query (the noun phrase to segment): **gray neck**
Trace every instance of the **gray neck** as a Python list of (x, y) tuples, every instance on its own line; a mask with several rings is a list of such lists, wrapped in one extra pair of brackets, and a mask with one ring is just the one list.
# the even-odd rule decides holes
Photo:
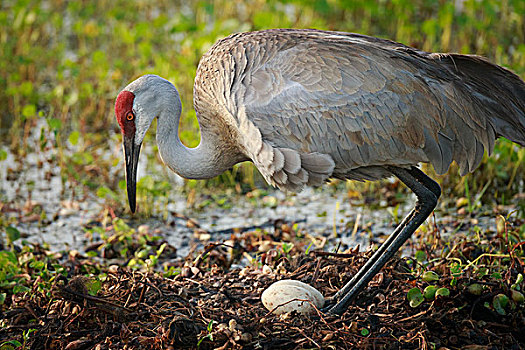
[(196, 148), (189, 148), (183, 145), (179, 137), (179, 131), (180, 110), (175, 103), (173, 106), (166, 106), (158, 116), (157, 136), (156, 136), (160, 154), (163, 161), (170, 169), (182, 177), (189, 179), (204, 179), (211, 178), (220, 174), (228, 168), (221, 165), (221, 160), (217, 158), (216, 136), (205, 131), (200, 125), (201, 133), (201, 142)]

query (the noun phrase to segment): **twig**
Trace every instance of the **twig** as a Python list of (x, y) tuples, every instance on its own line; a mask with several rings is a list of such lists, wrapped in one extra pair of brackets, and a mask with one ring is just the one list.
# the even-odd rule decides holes
[[(218, 234), (222, 235), (226, 234), (241, 233), (261, 228), (272, 227), (274, 227), (276, 222), (285, 220), (276, 219), (274, 220), (269, 220), (266, 222), (262, 224), (243, 227), (237, 228), (232, 228), (220, 230), (212, 231), (207, 231), (208, 233), (213, 234)], [(306, 222), (306, 219), (301, 219), (299, 220), (293, 222), (295, 223), (301, 223)]]
[(132, 310), (126, 307), (112, 302), (107, 300), (96, 297), (89, 295), (79, 293), (72, 290), (66, 287), (62, 287), (61, 290), (72, 295), (82, 298), (82, 299), (96, 303), (99, 303), (109, 305), (114, 307), (119, 308), (131, 313), (133, 311)]
[(321, 346), (311, 338), (310, 337), (306, 335), (304, 331), (298, 327), (291, 327), (291, 329), (295, 329), (296, 330), (307, 339), (311, 342), (319, 349), (321, 349)]
[(234, 248), (233, 246), (222, 243), (212, 243), (208, 245), (208, 246), (197, 258), (194, 263), (194, 266), (198, 268), (206, 255), (214, 249), (220, 246), (223, 246), (228, 247), (233, 249)]
[(312, 253), (317, 256), (329, 256), (341, 258), (349, 258), (358, 256), (358, 254), (352, 253), (339, 253), (333, 252), (317, 251), (313, 251)]
[(413, 315), (410, 316), (399, 320), (396, 320), (396, 324), (398, 322), (402, 322), (407, 321), (411, 319), (416, 318), (420, 316), (424, 315), (430, 311), (433, 305), (433, 302), (428, 309), (421, 312), (417, 314)]
[(317, 258), (317, 262), (316, 267), (314, 271), (313, 276), (311, 282), (311, 284), (314, 284), (316, 281), (318, 277), (320, 269), (321, 262), (321, 258)]

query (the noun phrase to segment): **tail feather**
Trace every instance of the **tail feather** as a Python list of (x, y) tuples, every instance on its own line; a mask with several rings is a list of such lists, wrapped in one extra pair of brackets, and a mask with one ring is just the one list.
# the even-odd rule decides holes
[(488, 115), (490, 123), (496, 133), (495, 137), (502, 136), (525, 147), (525, 82), (517, 75), (505, 68), (494, 64), (479, 56), (455, 54), (430, 54), (434, 58), (445, 62), (454, 73), (460, 76), (474, 99), (479, 101), (478, 108)]

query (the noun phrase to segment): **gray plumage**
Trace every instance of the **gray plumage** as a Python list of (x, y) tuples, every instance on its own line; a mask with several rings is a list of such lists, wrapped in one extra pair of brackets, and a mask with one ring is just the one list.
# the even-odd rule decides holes
[(525, 84), (518, 76), (506, 69), (493, 64), (478, 56), (454, 54), (427, 53), (391, 41), (355, 34), (309, 30), (278, 29), (258, 32), (234, 34), (216, 43), (200, 61), (194, 88), (194, 102), (201, 128), (217, 129), (213, 133), (231, 147), (228, 153), (242, 155), (252, 160), (268, 182), (282, 189), (299, 190), (305, 185), (319, 185), (330, 177), (357, 180), (375, 180), (391, 174), (382, 167), (389, 165), (408, 167), (423, 162), (431, 163), (438, 174), (446, 173), (452, 161), (458, 162), (462, 176), (479, 165), (485, 149), (491, 154), (497, 136), (503, 136), (521, 145), (525, 145)]
[(123, 135), (128, 197), (132, 213), (136, 208), (136, 176), (140, 149), (145, 133), (157, 117), (157, 141), (161, 158), (170, 169), (186, 178), (201, 179), (216, 176), (238, 162), (251, 160), (268, 182), (282, 189), (297, 191), (308, 185), (319, 185), (331, 177), (356, 180), (374, 180), (394, 175), (412, 190), (417, 198), (415, 207), (351, 280), (329, 300), (325, 310), (339, 315), (433, 211), (441, 193), (440, 186), (414, 166), (421, 162), (431, 163), (438, 174), (445, 173), (454, 160), (458, 163), (462, 175), (479, 166), (485, 150), (492, 152), (496, 137), (503, 136), (521, 145), (525, 146), (525, 83), (513, 73), (478, 56), (427, 53), (391, 41), (354, 34), (309, 30), (280, 29), (233, 35), (218, 42), (204, 55), (198, 67), (194, 90), (194, 103), (200, 127), (201, 141), (198, 147), (188, 148), (181, 143), (178, 132), (181, 107), (178, 92), (172, 84), (158, 76), (146, 75), (129, 84), (117, 97), (115, 111)]

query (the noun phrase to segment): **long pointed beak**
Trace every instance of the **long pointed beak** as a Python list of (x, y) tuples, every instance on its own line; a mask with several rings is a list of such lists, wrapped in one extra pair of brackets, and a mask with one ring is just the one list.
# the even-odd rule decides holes
[(130, 207), (132, 213), (135, 213), (136, 209), (136, 182), (138, 161), (140, 152), (141, 144), (137, 146), (134, 142), (134, 138), (129, 138), (124, 136), (123, 141), (123, 146), (126, 165), (126, 175), (127, 189), (128, 199)]

